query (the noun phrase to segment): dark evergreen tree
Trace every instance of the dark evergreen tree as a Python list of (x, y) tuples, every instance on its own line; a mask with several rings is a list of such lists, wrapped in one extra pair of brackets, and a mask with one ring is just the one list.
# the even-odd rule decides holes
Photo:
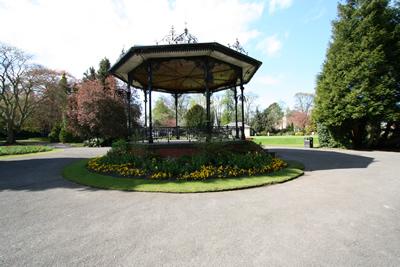
[(85, 73), (84, 71), (83, 77), (83, 81), (87, 81), (89, 80), (93, 81), (96, 80), (96, 71), (94, 67), (90, 67)]
[(108, 73), (108, 69), (109, 71), (111, 64), (110, 66), (110, 62), (106, 57), (102, 59), (99, 64), (99, 68), (97, 71), (97, 76), (96, 74), (97, 79), (99, 79), (102, 83), (104, 86), (105, 80), (109, 75)]
[(390, 138), (396, 140), (399, 131), (400, 111), (400, 9), (398, 3), (391, 6), (388, 0), (349, 0), (344, 4), (338, 4), (338, 19), (333, 22), (333, 35), (322, 70), (317, 79), (317, 86), (315, 102), (314, 118), (329, 134), (324, 135), (333, 138), (335, 142), (327, 142), (355, 148), (374, 146), (388, 142)]
[(251, 123), (251, 127), (257, 132), (255, 133), (259, 133), (265, 130), (265, 121), (264, 114), (262, 111), (261, 113), (257, 107), (255, 113), (255, 114), (253, 118)]
[(68, 95), (72, 93), (72, 90), (68, 83), (68, 81), (66, 77), (66, 75), (67, 74), (63, 73), (60, 79), (59, 84), (58, 84), (60, 89), (66, 94)]

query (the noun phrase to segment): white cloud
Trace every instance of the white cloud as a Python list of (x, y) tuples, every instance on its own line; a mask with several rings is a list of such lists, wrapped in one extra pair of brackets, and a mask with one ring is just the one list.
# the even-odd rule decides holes
[(278, 39), (277, 35), (274, 35), (266, 37), (259, 42), (256, 46), (256, 48), (265, 54), (271, 57), (278, 55), (282, 47), (282, 42)]
[(272, 14), (279, 9), (284, 9), (288, 8), (292, 5), (293, 1), (291, 0), (270, 0), (269, 3), (269, 13)]
[(252, 0), (245, 2), (238, 0), (207, 0), (203, 1), (193, 0), (107, 0), (101, 1), (89, 0), (85, 1), (77, 0), (62, 1), (58, 0), (16, 0), (4, 2), (0, 0), (0, 31), (1, 41), (18, 47), (35, 55), (35, 61), (51, 68), (67, 70), (79, 78), (90, 65), (96, 66), (101, 58), (108, 57), (112, 63), (117, 59), (123, 47), (127, 49), (134, 45), (150, 45), (163, 38), (169, 31), (173, 24), (178, 33), (182, 32), (186, 21), (191, 33), (197, 36), (200, 42), (216, 41), (223, 44), (232, 43), (237, 37), (243, 45), (260, 34), (251, 24), (261, 18), (264, 7), (263, 3)]

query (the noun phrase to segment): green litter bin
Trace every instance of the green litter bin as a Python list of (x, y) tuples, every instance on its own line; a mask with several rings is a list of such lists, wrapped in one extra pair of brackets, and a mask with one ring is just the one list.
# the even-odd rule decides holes
[(304, 140), (304, 147), (307, 148), (313, 148), (313, 137), (305, 137)]

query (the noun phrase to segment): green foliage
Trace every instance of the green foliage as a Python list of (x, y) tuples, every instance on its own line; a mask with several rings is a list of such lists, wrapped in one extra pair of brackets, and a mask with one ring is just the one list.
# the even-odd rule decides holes
[(69, 86), (68, 81), (66, 77), (66, 75), (67, 74), (63, 73), (59, 82), (58, 85), (62, 92), (64, 92), (64, 94), (68, 95), (72, 93), (72, 88)]
[(166, 104), (168, 99), (161, 97), (159, 98), (158, 98), (153, 109), (153, 119), (154, 125), (159, 126), (172, 126), (167, 124), (175, 118), (174, 111)]
[(83, 75), (83, 81), (89, 81), (87, 80), (94, 81), (96, 80), (96, 71), (94, 67), (90, 67)]
[(59, 141), (63, 143), (76, 143), (81, 141), (82, 140), (78, 137), (74, 136), (74, 135), (68, 128), (66, 124), (66, 122), (65, 121), (62, 125), (62, 126), (59, 133)]
[(1, 146), (0, 149), (0, 156), (9, 155), (13, 155), (24, 154), (42, 152), (51, 151), (53, 148), (45, 146)]
[[(338, 20), (333, 23), (333, 31), (332, 42), (329, 47), (323, 69), (317, 80), (317, 89), (315, 103), (314, 117), (318, 123), (324, 125), (329, 133), (328, 136), (341, 146), (357, 148), (375, 146), (391, 137), (395, 138), (399, 131), (396, 122), (400, 120), (400, 67), (398, 63), (400, 56), (400, 6), (390, 6), (388, 0), (376, 0), (372, 1), (362, 0), (350, 0), (343, 4), (339, 4), (338, 8), (339, 12)], [(393, 126), (386, 129), (380, 129), (383, 124)], [(329, 141), (323, 144), (333, 144)]]
[(145, 171), (145, 173), (153, 173), (157, 172), (170, 173), (174, 177), (201, 169), (202, 166), (229, 166), (240, 169), (261, 168), (271, 163), (272, 159), (270, 155), (263, 150), (260, 146), (252, 142), (246, 142), (227, 144), (229, 143), (211, 143), (198, 145), (199, 153), (189, 156), (184, 156), (176, 158), (161, 158), (148, 150), (143, 153), (140, 153), (132, 147), (131, 149), (125, 141), (119, 140), (113, 144), (112, 149), (99, 161), (104, 164), (130, 164), (135, 167)]
[(206, 113), (205, 109), (201, 106), (197, 104), (196, 104), (189, 109), (185, 116), (185, 123), (187, 127), (202, 128), (206, 127), (207, 120), (206, 117)]
[[(234, 92), (231, 90), (226, 90), (221, 101), (221, 103), (223, 106), (223, 110), (221, 118), (221, 124), (224, 125), (225, 125), (233, 121), (235, 121), (235, 111)], [(238, 117), (240, 118), (240, 116), (238, 113)]]
[(104, 86), (105, 82), (105, 81), (109, 74), (108, 75), (108, 70), (109, 70), (111, 65), (109, 60), (106, 57), (102, 59), (99, 64), (99, 68), (97, 71), (96, 78), (101, 81)]
[(284, 115), (284, 114), (281, 108), (278, 103), (272, 103), (268, 108), (264, 110), (265, 128), (265, 130), (271, 132), (275, 130), (277, 125), (282, 119)]
[(254, 117), (251, 124), (254, 130), (259, 133), (264, 132), (275, 132), (277, 127), (277, 125), (282, 119), (284, 115), (284, 114), (281, 108), (278, 103), (272, 103), (271, 105), (266, 108), (263, 112), (260, 112), (257, 108)]
[(334, 138), (332, 137), (331, 133), (326, 126), (322, 124), (318, 124), (317, 127), (318, 131), (319, 141), (321, 147), (339, 147), (341, 146), (340, 143), (336, 142)]
[(48, 136), (50, 142), (57, 142), (61, 141), (59, 139), (60, 133), (62, 126), (62, 124), (60, 123), (58, 123), (54, 125), (49, 135)]
[(129, 149), (129, 143), (124, 139), (118, 139), (112, 143), (112, 149), (114, 153), (124, 153), (128, 151)]
[(265, 121), (264, 117), (264, 113), (259, 111), (257, 107), (255, 114), (252, 120), (251, 125), (254, 130), (258, 133), (259, 133), (265, 130), (265, 125), (264, 121)]

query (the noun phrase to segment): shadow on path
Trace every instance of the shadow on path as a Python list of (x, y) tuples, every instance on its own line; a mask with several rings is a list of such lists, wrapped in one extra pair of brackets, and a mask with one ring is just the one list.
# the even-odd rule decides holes
[[(61, 174), (63, 168), (74, 161), (80, 160), (84, 158), (48, 158), (44, 159), (31, 159), (11, 161), (0, 161), (0, 192), (4, 190), (18, 190), (37, 191), (58, 188), (80, 188), (83, 190), (97, 190), (92, 188), (75, 184), (64, 179)], [(339, 169), (356, 168), (366, 168), (373, 162), (374, 158), (332, 151), (304, 150), (300, 149), (280, 148), (274, 148), (269, 150), (277, 153), (278, 156), (288, 160), (294, 160), (304, 163), (306, 171)]]
[(64, 167), (73, 162), (78, 160), (82, 160), (84, 158), (46, 158), (44, 159), (31, 159), (11, 161), (0, 161), (0, 192), (4, 190), (18, 190), (37, 191), (58, 188), (81, 188), (87, 190), (96, 190), (91, 188), (75, 184), (64, 179), (61, 174)]
[(305, 165), (305, 171), (326, 170), (337, 169), (360, 168), (366, 168), (373, 162), (374, 158), (356, 155), (333, 151), (324, 151), (309, 149), (311, 150), (301, 149), (279, 148), (270, 148), (269, 151), (276, 152), (278, 157), (282, 157), (283, 159), (299, 161)]

